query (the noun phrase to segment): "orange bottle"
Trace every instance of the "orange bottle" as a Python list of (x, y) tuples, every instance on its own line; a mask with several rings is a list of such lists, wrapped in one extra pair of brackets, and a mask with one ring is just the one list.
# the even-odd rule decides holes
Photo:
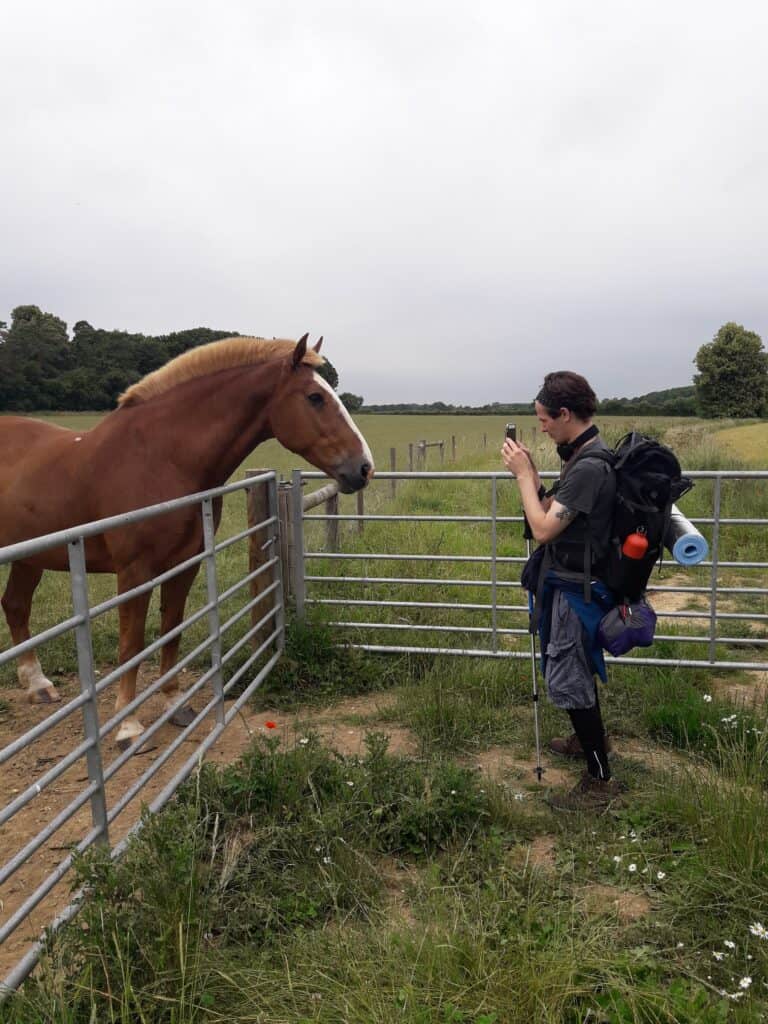
[(625, 557), (638, 560), (643, 558), (649, 548), (649, 542), (642, 527), (636, 531), (627, 535), (622, 545), (622, 553)]

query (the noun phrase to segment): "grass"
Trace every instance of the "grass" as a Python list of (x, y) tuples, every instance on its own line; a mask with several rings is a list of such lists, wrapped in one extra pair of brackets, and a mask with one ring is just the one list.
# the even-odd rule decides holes
[[(80, 878), (92, 892), (76, 924), (59, 932), (40, 970), (0, 1012), (3, 1021), (122, 1022), (413, 1022), (683, 1022), (758, 1021), (768, 1012), (768, 943), (749, 928), (764, 921), (768, 886), (766, 767), (768, 740), (763, 717), (756, 742), (743, 731), (712, 724), (715, 742), (701, 751), (680, 730), (666, 739), (678, 756), (675, 772), (617, 757), (614, 768), (631, 786), (626, 805), (600, 817), (552, 815), (534, 783), (487, 779), (459, 756), (503, 742), (509, 750), (531, 753), (531, 720), (524, 673), (507, 675), (497, 665), (402, 659), (397, 683), (385, 673), (379, 683), (393, 694), (384, 721), (372, 724), (361, 756), (340, 755), (308, 731), (285, 748), (261, 738), (239, 763), (222, 768), (206, 765), (162, 815), (149, 819), (121, 862), (113, 864), (95, 854), (79, 862)], [(634, 670), (617, 673), (604, 699), (619, 749), (625, 734), (653, 740), (655, 710), (685, 678), (702, 703), (706, 677)], [(312, 678), (329, 700), (374, 687), (374, 667), (363, 683), (341, 671), (348, 653), (333, 646), (333, 634), (316, 623), (312, 647), (301, 630), (290, 646), (297, 673), (296, 694)], [(414, 728), (421, 741), (418, 758), (390, 754), (385, 733), (390, 722)], [(650, 912), (635, 919), (619, 918), (606, 891), (646, 901)], [(551, 867), (539, 866), (530, 855), (535, 837), (547, 837), (556, 851)], [(547, 708), (545, 734), (562, 721)]]

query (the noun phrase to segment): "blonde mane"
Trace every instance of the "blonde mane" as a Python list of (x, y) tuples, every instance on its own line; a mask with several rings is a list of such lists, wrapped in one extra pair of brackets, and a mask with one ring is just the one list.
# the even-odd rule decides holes
[[(118, 406), (139, 404), (157, 396), (186, 381), (234, 367), (256, 364), (288, 356), (295, 348), (297, 343), (291, 340), (275, 339), (270, 341), (252, 337), (234, 337), (213, 342), (188, 350), (158, 369), (148, 374), (121, 394), (118, 400)], [(322, 365), (324, 361), (322, 356), (308, 348), (302, 362), (312, 366)]]

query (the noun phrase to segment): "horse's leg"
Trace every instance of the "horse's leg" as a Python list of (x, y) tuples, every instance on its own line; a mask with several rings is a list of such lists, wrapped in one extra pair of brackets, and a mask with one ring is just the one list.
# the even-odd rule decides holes
[[(124, 663), (142, 651), (145, 646), (145, 635), (146, 617), (151, 595), (151, 590), (119, 605), (120, 644), (119, 651), (120, 664)], [(117, 713), (134, 699), (136, 692), (136, 681), (139, 669), (138, 665), (127, 671), (120, 679), (115, 709)], [(123, 751), (145, 730), (137, 716), (132, 714), (125, 719), (119, 727), (116, 738), (116, 744)], [(136, 584), (135, 578), (128, 580), (118, 575), (118, 592), (124, 592)]]
[[(186, 601), (191, 586), (198, 571), (199, 566), (195, 566), (161, 585), (161, 633), (165, 634), (180, 624), (183, 618)], [(181, 634), (165, 643), (161, 652), (161, 676), (176, 664), (181, 639)], [(191, 723), (196, 713), (191, 705), (187, 705), (178, 709), (170, 719), (171, 724), (184, 728)], [(166, 707), (171, 706), (178, 699), (179, 685), (178, 675), (175, 675), (161, 687), (166, 697)]]
[[(29, 621), (33, 594), (42, 576), (43, 570), (19, 563), (13, 563), (11, 569), (6, 588), (1, 601), (14, 646), (30, 638)], [(33, 650), (19, 655), (17, 673), (20, 686), (27, 688), (27, 698), (30, 703), (47, 703), (60, 701), (61, 697), (51, 682), (44, 676), (36, 652)]]

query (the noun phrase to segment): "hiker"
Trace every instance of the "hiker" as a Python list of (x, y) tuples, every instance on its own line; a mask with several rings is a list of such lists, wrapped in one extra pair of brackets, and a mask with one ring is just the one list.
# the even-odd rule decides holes
[(597, 407), (596, 396), (586, 379), (573, 371), (548, 373), (534, 403), (541, 430), (553, 440), (563, 464), (560, 478), (547, 493), (527, 448), (507, 438), (501, 451), (504, 464), (517, 480), (525, 516), (533, 537), (540, 545), (526, 567), (522, 584), (537, 595), (534, 623), (539, 629), (544, 677), (551, 702), (568, 713), (574, 732), (567, 738), (553, 738), (549, 749), (562, 756), (586, 758), (586, 770), (574, 790), (553, 793), (547, 800), (552, 807), (564, 810), (601, 810), (608, 806), (624, 788), (612, 777), (607, 755), (610, 748), (601, 715), (595, 675), (606, 681), (605, 661), (596, 636), (600, 618), (617, 603), (610, 590), (600, 579), (601, 539), (609, 538), (616, 492), (615, 476), (609, 460), (583, 457), (600, 449), (608, 451), (592, 419)]

